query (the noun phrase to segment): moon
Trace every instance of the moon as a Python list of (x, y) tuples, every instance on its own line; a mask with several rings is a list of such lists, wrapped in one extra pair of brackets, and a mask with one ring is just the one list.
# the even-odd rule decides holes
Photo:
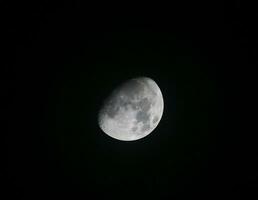
[(140, 139), (148, 135), (156, 128), (160, 121), (163, 113), (164, 105), (163, 97), (160, 89), (153, 79), (147, 77), (138, 77), (126, 81), (119, 86), (105, 99), (103, 104), (100, 109), (98, 116), (98, 123), (102, 131), (111, 137), (118, 140), (125, 141), (132, 141)]

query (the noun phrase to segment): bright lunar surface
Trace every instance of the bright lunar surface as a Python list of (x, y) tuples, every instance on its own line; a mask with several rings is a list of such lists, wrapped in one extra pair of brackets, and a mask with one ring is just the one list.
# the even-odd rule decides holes
[(99, 112), (98, 120), (100, 128), (108, 135), (116, 139), (124, 141), (131, 141), (140, 139), (146, 136), (152, 132), (157, 126), (161, 119), (163, 112), (164, 106), (163, 97), (159, 87), (152, 79), (145, 77), (140, 77), (138, 78), (130, 79), (114, 90), (110, 95), (104, 102), (102, 107)]

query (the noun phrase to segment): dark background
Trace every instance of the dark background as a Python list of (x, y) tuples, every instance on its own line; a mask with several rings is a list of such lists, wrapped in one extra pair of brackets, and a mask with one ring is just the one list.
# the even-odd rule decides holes
[[(212, 3), (196, 2), (191, 3), (183, 2), (169, 5), (133, 4), (103, 4), (95, 5), (77, 1), (67, 2), (37, 1), (28, 3), (7, 3), (3, 5), (3, 22), (4, 43), (3, 66), (1, 75), (2, 85), (4, 125), (4, 140), (8, 147), (2, 149), (8, 160), (4, 162), (2, 195), (12, 197), (48, 198), (53, 197), (81, 197), (96, 199), (103, 197), (135, 198), (190, 197), (244, 197), (255, 195), (257, 188), (257, 169), (256, 128), (253, 124), (257, 121), (256, 94), (255, 80), (256, 76), (257, 52), (256, 10), (254, 5), (248, 5), (242, 1), (233, 1), (226, 4), (218, 1)], [(138, 141), (130, 142), (119, 142), (105, 135), (99, 128), (97, 122), (97, 114), (102, 101), (117, 85), (126, 80), (137, 76), (147, 76), (153, 78), (160, 87), (164, 97), (165, 108), (161, 122), (152, 134)]]

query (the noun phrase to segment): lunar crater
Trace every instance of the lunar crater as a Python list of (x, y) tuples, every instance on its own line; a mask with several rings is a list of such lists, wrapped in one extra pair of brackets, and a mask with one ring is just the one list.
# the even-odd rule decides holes
[(141, 122), (145, 124), (146, 122), (147, 124), (150, 118), (150, 114), (146, 112), (142, 111), (138, 111), (136, 115), (137, 124), (138, 123), (140, 123)]
[(135, 126), (134, 126), (132, 129), (133, 133), (134, 132), (139, 128)]
[(153, 119), (152, 123), (155, 124), (157, 121), (158, 123), (159, 117), (157, 116), (155, 116)]

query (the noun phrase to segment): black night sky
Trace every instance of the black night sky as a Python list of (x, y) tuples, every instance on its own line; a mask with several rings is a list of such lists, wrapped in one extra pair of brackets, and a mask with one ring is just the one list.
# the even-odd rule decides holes
[[(4, 59), (4, 63), (1, 74), (4, 123), (3, 130), (5, 143), (3, 161), (2, 195), (11, 197), (42, 198), (68, 198), (80, 197), (92, 199), (109, 198), (130, 198), (138, 199), (175, 197), (206, 198), (237, 197), (241, 196), (246, 199), (257, 191), (257, 153), (254, 124), (257, 119), (256, 93), (255, 82), (256, 77), (257, 51), (256, 10), (252, 5), (248, 5), (243, 1), (233, 1), (227, 4), (217, 1), (212, 3), (194, 2), (190, 4), (185, 2), (168, 5), (132, 4), (90, 4), (83, 1), (60, 2), (46, 1), (38, 1), (27, 3), (5, 3), (3, 7)], [(163, 93), (164, 101), (164, 113), (160, 123), (153, 133), (139, 141), (121, 142), (113, 139), (102, 132), (97, 123), (97, 115), (102, 101), (120, 82), (139, 76), (147, 76), (155, 80)]]

